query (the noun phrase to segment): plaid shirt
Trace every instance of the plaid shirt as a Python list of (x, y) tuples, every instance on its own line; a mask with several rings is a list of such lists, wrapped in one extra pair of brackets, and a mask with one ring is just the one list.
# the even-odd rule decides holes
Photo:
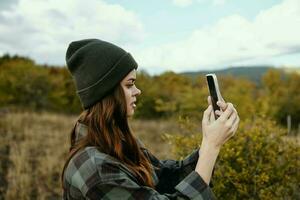
[[(115, 158), (99, 151), (94, 147), (87, 147), (83, 150), (77, 153), (70, 161), (65, 171), (64, 184), (63, 199), (104, 199), (108, 200), (127, 199), (143, 199), (148, 200), (153, 199), (157, 200), (170, 199), (197, 199), (201, 200), (210, 199), (216, 199), (210, 188), (203, 180), (198, 173), (194, 171), (198, 158), (198, 150), (195, 151), (182, 161), (167, 160), (163, 161), (159, 160), (148, 151), (141, 145), (142, 150), (150, 160), (153, 166), (152, 176), (155, 184), (155, 189), (141, 185), (131, 171), (123, 164)], [(86, 134), (86, 126), (80, 123), (77, 123), (76, 131), (78, 139)]]

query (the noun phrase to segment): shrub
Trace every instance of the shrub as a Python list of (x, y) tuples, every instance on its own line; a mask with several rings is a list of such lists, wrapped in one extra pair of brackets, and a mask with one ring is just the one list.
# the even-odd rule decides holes
[[(299, 160), (300, 150), (299, 145), (290, 138), (284, 137), (285, 131), (273, 122), (263, 117), (258, 118), (241, 122), (238, 131), (235, 136), (222, 147), (215, 169), (214, 175), (212, 180), (214, 184), (213, 190), (218, 198), (223, 199), (300, 199), (300, 172), (299, 174), (300, 164)], [(172, 136), (167, 134), (166, 136), (173, 145), (173, 150), (178, 159), (185, 156), (193, 149), (199, 145), (201, 141), (201, 135), (198, 130), (193, 129), (190, 134), (186, 134), (181, 135), (177, 134)], [(186, 127), (190, 129), (191, 122), (185, 120), (182, 127)]]
[(47, 73), (44, 69), (35, 67), (31, 61), (23, 60), (18, 60), (12, 61), (6, 63), (1, 66), (0, 81), (0, 102), (1, 106), (13, 106), (17, 105), (33, 109), (39, 109), (48, 105), (49, 104), (47, 96), (50, 90), (49, 82), (47, 78)]

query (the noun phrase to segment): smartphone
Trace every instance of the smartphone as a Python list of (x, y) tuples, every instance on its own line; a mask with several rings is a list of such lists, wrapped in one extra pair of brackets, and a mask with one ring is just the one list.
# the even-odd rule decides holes
[(217, 76), (214, 74), (206, 74), (207, 83), (208, 85), (209, 91), (211, 98), (213, 108), (214, 112), (215, 119), (219, 118), (218, 117), (215, 113), (216, 110), (220, 110), (220, 108), (217, 104), (218, 99), (219, 100), (223, 100), (222, 96), (221, 95), (218, 83)]

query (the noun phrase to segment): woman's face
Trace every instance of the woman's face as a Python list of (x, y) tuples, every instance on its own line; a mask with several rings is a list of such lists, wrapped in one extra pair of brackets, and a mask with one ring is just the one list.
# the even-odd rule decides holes
[(135, 103), (137, 99), (137, 96), (141, 94), (141, 90), (140, 90), (135, 86), (136, 74), (136, 70), (134, 69), (121, 81), (121, 85), (123, 89), (125, 95), (127, 108), (127, 117), (131, 117), (134, 113), (135, 107), (136, 109), (136, 105)]

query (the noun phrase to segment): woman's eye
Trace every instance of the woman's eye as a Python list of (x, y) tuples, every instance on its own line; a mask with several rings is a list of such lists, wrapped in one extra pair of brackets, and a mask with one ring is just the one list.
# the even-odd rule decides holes
[(126, 86), (129, 88), (133, 86), (134, 86), (134, 84), (130, 84)]

